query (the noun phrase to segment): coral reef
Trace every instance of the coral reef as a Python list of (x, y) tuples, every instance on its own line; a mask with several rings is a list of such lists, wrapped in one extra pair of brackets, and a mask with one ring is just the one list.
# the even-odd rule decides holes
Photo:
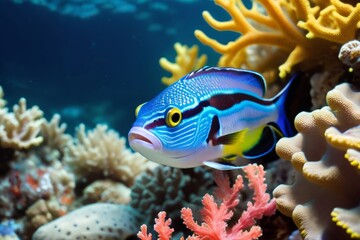
[(359, 131), (360, 119), (360, 90), (349, 84), (345, 83), (338, 86), (327, 94), (328, 106), (310, 113), (300, 113), (295, 120), (295, 126), (299, 133), (294, 138), (282, 138), (277, 145), (276, 150), (280, 157), (291, 162), (293, 166), (297, 171), (295, 184), (291, 185), (280, 185), (274, 191), (278, 209), (287, 216), (291, 216), (305, 239), (345, 239), (360, 237), (359, 224), (359, 196), (356, 189), (360, 189), (359, 161), (360, 137)]
[(133, 153), (125, 147), (125, 138), (119, 136), (115, 131), (111, 130), (105, 125), (97, 125), (95, 129), (87, 132), (85, 132), (85, 127), (82, 123), (77, 130), (77, 137), (66, 149), (64, 159), (65, 163), (75, 174), (78, 181), (92, 182), (99, 179), (108, 178), (119, 181), (129, 186), (133, 184), (135, 176), (137, 175), (148, 167), (147, 160), (137, 153)]
[(125, 185), (121, 183), (108, 180), (97, 180), (91, 184), (86, 187), (83, 192), (83, 197), (85, 202), (89, 203), (102, 202), (122, 204), (128, 204), (131, 200), (130, 196), (131, 190)]
[(160, 66), (165, 70), (171, 73), (173, 75), (170, 77), (163, 77), (162, 82), (167, 85), (170, 85), (178, 80), (190, 72), (194, 70), (200, 69), (201, 67), (205, 66), (207, 59), (207, 55), (203, 54), (198, 58), (198, 45), (193, 45), (190, 49), (187, 45), (182, 45), (179, 43), (175, 43), (174, 48), (176, 51), (177, 55), (175, 59), (175, 63), (172, 63), (164, 57), (159, 60)]
[(0, 239), (5, 240), (19, 240), (18, 236), (16, 235), (15, 230), (16, 227), (14, 221), (5, 221), (0, 223)]
[[(195, 209), (200, 207), (201, 203), (201, 196), (210, 191), (214, 185), (212, 173), (200, 167), (192, 169), (179, 169), (166, 166), (160, 166), (151, 171), (147, 171), (140, 175), (131, 189), (131, 206), (141, 212), (144, 216), (143, 223), (150, 224), (160, 211), (166, 211), (168, 216), (172, 218), (173, 223), (180, 226), (181, 221), (179, 211), (184, 205)], [(177, 229), (177, 231), (186, 231), (186, 229)]]
[(65, 133), (67, 127), (65, 123), (60, 123), (61, 115), (55, 114), (50, 121), (44, 120), (43, 124), (41, 125), (41, 129), (40, 133), (44, 140), (40, 149), (39, 148), (40, 154), (45, 162), (51, 162), (57, 159), (62, 159), (64, 155), (65, 148), (70, 144), (72, 139), (70, 135)]
[(34, 229), (36, 229), (41, 226), (57, 218), (66, 214), (67, 212), (67, 208), (63, 206), (61, 206), (55, 197), (52, 197), (52, 198), (48, 200), (40, 199), (37, 201), (26, 210), (26, 215), (28, 219), (29, 224), (30, 224), (29, 228)]
[(203, 16), (206, 22), (213, 28), (219, 31), (231, 31), (241, 34), (236, 40), (223, 44), (214, 39), (209, 37), (200, 30), (195, 30), (195, 36), (204, 44), (209, 46), (222, 55), (219, 61), (218, 66), (227, 66), (248, 68), (262, 73), (266, 76), (274, 76), (273, 72), (278, 68), (280, 77), (285, 77), (297, 64), (302, 64), (302, 70), (328, 65), (332, 61), (336, 61), (336, 55), (341, 45), (346, 42), (355, 38), (356, 31), (359, 27), (360, 5), (355, 6), (337, 1), (326, 1), (320, 4), (316, 1), (308, 0), (297, 1), (293, 0), (284, 0), (276, 1), (258, 0), (253, 2), (250, 10), (239, 0), (215, 0), (216, 4), (223, 8), (232, 18), (227, 21), (219, 21), (213, 18), (209, 12), (204, 11)]
[(18, 150), (27, 149), (41, 144), (44, 138), (39, 135), (43, 121), (43, 113), (37, 106), (33, 106), (31, 109), (27, 109), (26, 101), (23, 97), (19, 101), (18, 105), (14, 105), (13, 112), (8, 112), (7, 109), (2, 109), (0, 113), (0, 146), (4, 148), (10, 148)]
[(12, 168), (2, 180), (0, 183), (0, 190), (3, 193), (0, 198), (0, 216), (6, 218), (10, 218), (18, 216), (20, 214), (36, 201), (42, 198), (45, 199), (50, 199), (53, 195), (61, 205), (67, 206), (72, 203), (74, 197), (74, 193), (73, 191), (75, 187), (74, 176), (66, 171), (61, 164), (57, 162), (49, 166), (44, 166), (36, 155), (26, 156), (27, 155), (21, 157), (15, 162), (12, 163)]
[[(182, 208), (181, 215), (185, 225), (193, 231), (193, 235), (186, 239), (256, 239), (262, 235), (260, 226), (255, 226), (256, 220), (262, 218), (263, 215), (273, 215), (276, 209), (274, 200), (270, 201), (270, 196), (266, 192), (266, 184), (264, 184), (264, 177), (265, 173), (262, 166), (253, 165), (249, 165), (244, 168), (246, 176), (249, 180), (249, 187), (254, 190), (253, 203), (248, 201), (247, 210), (243, 212), (237, 222), (232, 226), (228, 226), (227, 222), (233, 217), (234, 210), (239, 203), (239, 193), (243, 186), (243, 180), (240, 174), (231, 188), (229, 180), (223, 173), (218, 172), (215, 176), (215, 180), (218, 186), (215, 190), (214, 193), (221, 202), (220, 206), (215, 202), (214, 197), (208, 194), (204, 195), (202, 202), (204, 206), (201, 211), (202, 218), (204, 222), (200, 226), (193, 218), (193, 211), (189, 208)], [(171, 235), (174, 230), (169, 227), (171, 220), (169, 219), (165, 221), (166, 212), (159, 212), (154, 228), (161, 239), (170, 239)], [(143, 240), (148, 240), (152, 239), (152, 234), (148, 234), (146, 225), (142, 225), (138, 237)]]
[(55, 220), (43, 226), (37, 230), (33, 236), (32, 240), (41, 240), (45, 239), (49, 240), (56, 239), (87, 239), (91, 240), (100, 239), (125, 239), (135, 233), (139, 223), (136, 216), (138, 213), (133, 209), (127, 206), (107, 203), (98, 203), (94, 204), (88, 205), (73, 211), (66, 215)]

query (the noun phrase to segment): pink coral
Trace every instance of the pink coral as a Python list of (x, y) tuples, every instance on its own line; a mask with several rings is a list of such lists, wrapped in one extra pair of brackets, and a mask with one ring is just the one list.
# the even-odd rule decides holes
[[(266, 192), (266, 184), (264, 184), (264, 176), (265, 172), (262, 166), (254, 165), (249, 165), (244, 168), (246, 176), (249, 180), (249, 187), (254, 190), (253, 203), (249, 202), (247, 210), (243, 212), (237, 223), (230, 227), (228, 226), (228, 222), (233, 216), (235, 207), (239, 204), (239, 193), (243, 186), (243, 178), (239, 175), (231, 188), (229, 179), (221, 173), (215, 173), (215, 180), (218, 186), (214, 193), (221, 202), (220, 206), (216, 203), (212, 195), (206, 194), (203, 198), (202, 202), (204, 206), (201, 212), (203, 222), (200, 226), (194, 219), (192, 210), (184, 207), (181, 211), (181, 216), (187, 228), (193, 231), (193, 235), (187, 238), (187, 240), (206, 239), (210, 240), (233, 239), (256, 239), (262, 235), (262, 231), (260, 227), (255, 225), (257, 219), (261, 219), (263, 215), (270, 215), (274, 214), (276, 207), (274, 199), (270, 201), (270, 196)], [(165, 221), (166, 213), (161, 211), (155, 221), (154, 229), (159, 235), (159, 239), (164, 240), (170, 239), (174, 229), (170, 228), (171, 218)], [(152, 235), (147, 233), (147, 229), (146, 225), (142, 225), (138, 237), (142, 240), (152, 240)]]

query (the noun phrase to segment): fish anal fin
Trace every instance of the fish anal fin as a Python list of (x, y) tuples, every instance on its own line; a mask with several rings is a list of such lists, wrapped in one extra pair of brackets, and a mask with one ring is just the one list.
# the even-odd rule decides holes
[(211, 168), (219, 170), (235, 170), (244, 168), (246, 166), (238, 166), (230, 165), (219, 162), (209, 161), (205, 161), (203, 164)]

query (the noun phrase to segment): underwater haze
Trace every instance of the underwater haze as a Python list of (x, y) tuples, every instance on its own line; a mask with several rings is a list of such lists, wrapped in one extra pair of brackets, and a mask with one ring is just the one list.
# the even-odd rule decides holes
[[(227, 15), (210, 0), (161, 0), (153, 1), (140, 0), (52, 1), (20, 1), (0, 0), (0, 84), (3, 88), (10, 107), (21, 97), (27, 98), (28, 108), (36, 104), (44, 111), (46, 119), (50, 119), (53, 114), (59, 113), (68, 127), (67, 131), (73, 133), (77, 124), (84, 123), (90, 129), (98, 123), (105, 123), (125, 136), (134, 120), (134, 108), (149, 99), (166, 87), (161, 82), (161, 77), (168, 75), (159, 65), (158, 60), (163, 56), (174, 62), (175, 55), (173, 43), (178, 42), (191, 46), (198, 43), (193, 33), (194, 29), (206, 29), (209, 33), (213, 31), (201, 17), (201, 13), (205, 8), (218, 17)], [(210, 56), (209, 59), (218, 59)]]

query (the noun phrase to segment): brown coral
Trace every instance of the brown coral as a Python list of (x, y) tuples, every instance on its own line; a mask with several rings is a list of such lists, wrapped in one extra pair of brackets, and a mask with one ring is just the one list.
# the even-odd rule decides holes
[[(292, 217), (305, 239), (345, 239), (360, 236), (357, 228), (360, 217), (358, 209), (360, 200), (357, 189), (360, 189), (360, 178), (358, 165), (348, 161), (346, 157), (351, 149), (358, 151), (360, 135), (358, 129), (360, 122), (360, 91), (348, 84), (341, 84), (327, 94), (328, 106), (310, 113), (300, 113), (295, 120), (295, 126), (299, 133), (294, 138), (284, 138), (279, 141), (276, 148), (277, 153), (285, 160), (289, 160), (297, 171), (295, 184), (291, 185), (281, 185), (274, 190), (274, 195), (276, 199), (278, 209), (284, 214)], [(347, 230), (345, 232), (336, 224)]]
[(69, 144), (65, 152), (64, 159), (66, 163), (75, 173), (78, 179), (84, 181), (88, 180), (92, 181), (106, 177), (123, 182), (129, 186), (133, 184), (134, 179), (137, 175), (148, 167), (147, 160), (137, 153), (132, 153), (125, 145), (126, 140), (118, 135), (115, 131), (111, 130), (105, 125), (97, 125), (95, 129), (90, 131), (85, 132), (85, 127), (82, 123), (77, 130), (77, 137), (74, 143)]

